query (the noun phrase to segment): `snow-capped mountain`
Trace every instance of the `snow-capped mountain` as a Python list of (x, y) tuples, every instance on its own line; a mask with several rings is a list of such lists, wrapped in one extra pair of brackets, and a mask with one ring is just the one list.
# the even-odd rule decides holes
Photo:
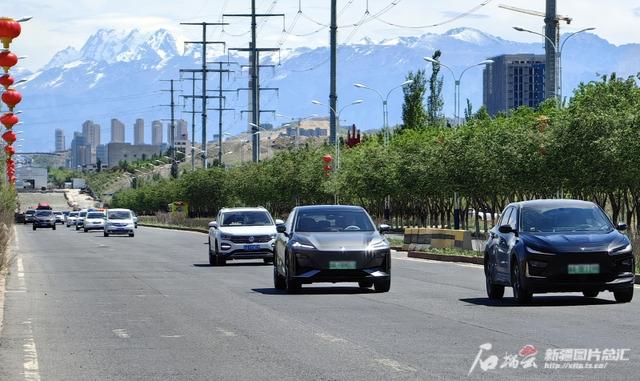
[[(200, 47), (188, 46), (184, 52), (178, 50), (174, 37), (165, 29), (154, 32), (99, 30), (80, 48), (69, 47), (55, 54), (47, 65), (35, 73), (15, 72), (15, 76), (31, 80), (22, 87), (24, 99), (21, 105), (26, 150), (51, 150), (53, 146), (53, 132), (55, 128), (64, 128), (68, 145), (75, 131), (80, 130), (83, 120), (91, 119), (102, 125), (102, 142), (109, 142), (110, 118), (118, 118), (127, 125), (129, 141), (135, 118), (143, 118), (147, 127), (146, 140), (150, 140), (151, 120), (169, 118), (169, 108), (159, 106), (169, 103), (169, 93), (159, 91), (169, 86), (160, 79), (179, 78), (179, 68), (200, 68)], [(344, 105), (356, 99), (365, 99), (365, 104), (347, 109), (341, 116), (343, 123), (355, 123), (362, 129), (379, 128), (382, 120), (381, 101), (374, 92), (355, 88), (353, 83), (362, 83), (383, 93), (403, 82), (408, 72), (431, 67), (422, 59), (438, 48), (442, 53), (441, 60), (457, 74), (467, 67), (492, 56), (508, 53), (544, 53), (542, 43), (532, 44), (508, 41), (472, 28), (456, 28), (441, 34), (428, 34), (375, 41), (366, 37), (354, 44), (340, 46), (338, 52), (338, 88), (339, 104)], [(264, 68), (261, 73), (261, 86), (279, 87), (279, 92), (264, 92), (261, 96), (262, 109), (275, 109), (280, 113), (296, 117), (327, 113), (327, 109), (311, 104), (311, 100), (327, 101), (329, 89), (328, 47), (285, 49), (279, 54), (263, 58), (263, 63), (276, 63), (276, 69)], [(563, 54), (563, 76), (564, 94), (568, 96), (579, 82), (597, 79), (602, 74), (615, 72), (623, 76), (635, 74), (640, 53), (640, 44), (615, 46), (593, 34), (584, 33), (576, 36), (568, 43)], [(247, 128), (246, 116), (247, 92), (240, 91), (235, 95), (227, 93), (226, 107), (236, 107), (235, 113), (227, 112), (224, 116), (225, 130), (240, 132)], [(461, 99), (469, 98), (476, 110), (482, 103), (482, 68), (475, 68), (466, 72), (461, 83)], [(453, 114), (453, 80), (448, 70), (443, 70), (445, 111), (448, 116)], [(389, 100), (391, 124), (400, 122), (402, 91), (396, 90)], [(176, 85), (184, 93), (176, 93), (177, 117), (190, 121), (190, 114), (179, 112), (185, 109), (179, 95), (191, 93), (191, 81), (181, 81)], [(247, 72), (233, 67), (237, 73), (223, 79), (227, 88), (247, 87)], [(217, 119), (213, 114), (209, 120), (209, 137), (213, 134)], [(279, 124), (285, 121), (263, 114), (263, 121)], [(210, 89), (217, 89), (217, 75), (210, 74)], [(246, 59), (232, 55), (231, 60), (245, 63)], [(200, 136), (200, 120), (196, 124), (196, 136)], [(226, 54), (218, 60), (228, 60)]]

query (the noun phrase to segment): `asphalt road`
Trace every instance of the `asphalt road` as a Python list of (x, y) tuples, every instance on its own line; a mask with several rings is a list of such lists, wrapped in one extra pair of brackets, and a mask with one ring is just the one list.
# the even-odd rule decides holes
[[(288, 295), (272, 289), (272, 268), (257, 262), (232, 263), (223, 268), (207, 266), (206, 235), (139, 227), (135, 238), (121, 237), (104, 238), (100, 232), (84, 233), (69, 229), (31, 231), (29, 227), (17, 226), (17, 259), (8, 280), (5, 307), (5, 323), (0, 340), (0, 380), (433, 380), (490, 379), (637, 380), (640, 373), (639, 317), (640, 297), (629, 304), (616, 304), (607, 292), (597, 299), (586, 299), (575, 294), (536, 296), (532, 306), (518, 307), (507, 297), (503, 303), (490, 303), (485, 297), (483, 275), (480, 267), (409, 259), (397, 254), (393, 263), (391, 292), (383, 294), (360, 290), (349, 285), (307, 285), (299, 295)], [(629, 361), (608, 361), (604, 370), (544, 369), (547, 349), (630, 349), (624, 355)], [(536, 368), (501, 368), (505, 354), (515, 354), (527, 343), (537, 348)], [(482, 361), (498, 356), (497, 369), (484, 372), (479, 366), (467, 377), (481, 344), (492, 343), (492, 349), (479, 356)]]

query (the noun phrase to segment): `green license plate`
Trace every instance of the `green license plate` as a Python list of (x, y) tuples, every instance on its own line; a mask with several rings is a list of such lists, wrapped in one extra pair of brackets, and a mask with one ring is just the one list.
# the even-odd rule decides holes
[(356, 262), (354, 261), (330, 261), (329, 267), (333, 270), (341, 270), (356, 269)]
[(600, 272), (600, 268), (599, 264), (569, 264), (568, 267), (568, 274), (574, 275), (581, 274), (599, 274)]

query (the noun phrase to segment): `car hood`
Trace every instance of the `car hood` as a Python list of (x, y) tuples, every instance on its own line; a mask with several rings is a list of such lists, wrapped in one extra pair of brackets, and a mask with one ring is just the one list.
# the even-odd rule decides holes
[(345, 250), (349, 251), (362, 250), (366, 250), (369, 244), (373, 241), (382, 240), (382, 236), (376, 231), (367, 231), (365, 232), (321, 232), (303, 233), (299, 232), (294, 235), (293, 240), (306, 241), (311, 242), (319, 251), (338, 251)]
[(103, 222), (104, 220), (104, 219), (88, 218), (83, 219), (87, 222), (95, 223), (98, 222)]
[(116, 223), (121, 224), (132, 224), (135, 222), (131, 219), (119, 219), (117, 220), (105, 220), (105, 223), (116, 224)]
[(268, 226), (239, 226), (219, 227), (220, 232), (224, 234), (240, 236), (255, 235), (270, 235), (276, 233), (276, 229), (275, 225), (270, 225)]
[(627, 237), (616, 230), (608, 232), (574, 233), (521, 233), (521, 238), (527, 246), (539, 251), (560, 252), (598, 252), (607, 251), (628, 245), (630, 240)]

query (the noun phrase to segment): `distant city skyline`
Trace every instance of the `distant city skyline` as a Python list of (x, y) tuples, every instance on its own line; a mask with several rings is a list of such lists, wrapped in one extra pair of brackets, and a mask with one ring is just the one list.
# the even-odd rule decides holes
[[(145, 32), (165, 27), (176, 36), (180, 50), (184, 41), (198, 36), (197, 28), (183, 28), (178, 23), (182, 21), (219, 21), (222, 12), (247, 12), (249, 2), (212, 2), (205, 0), (188, 0), (178, 3), (143, 0), (134, 2), (119, 0), (106, 1), (82, 0), (71, 2), (60, 0), (49, 0), (46, 4), (33, 0), (24, 0), (19, 2), (3, 4), (3, 14), (15, 17), (33, 15), (33, 19), (23, 26), (23, 32), (12, 48), (30, 58), (20, 65), (33, 71), (38, 70), (49, 61), (54, 54), (68, 46), (79, 48), (90, 35), (100, 28), (127, 30), (138, 28)], [(540, 37), (515, 31), (511, 28), (516, 25), (539, 31), (544, 21), (538, 17), (515, 13), (498, 8), (499, 1), (461, 0), (454, 2), (431, 2), (427, 4), (422, 0), (400, 0), (385, 13), (364, 23), (348, 42), (356, 42), (364, 37), (370, 37), (377, 40), (402, 36), (414, 36), (426, 33), (441, 33), (448, 29), (463, 26), (477, 28), (491, 34), (515, 41), (540, 42)], [(598, 35), (617, 45), (640, 41), (638, 33), (630, 33), (640, 21), (640, 0), (613, 0), (606, 2), (595, 0), (559, 0), (558, 12), (574, 18), (571, 25), (561, 25), (562, 31), (569, 32), (588, 27), (596, 27)], [(351, 33), (354, 24), (364, 16), (366, 1), (348, 2), (344, 0), (338, 2), (339, 10), (346, 8), (339, 18), (339, 43), (343, 43)], [(304, 37), (289, 35), (283, 44), (283, 48), (327, 46), (328, 42), (327, 32), (323, 31)], [(246, 36), (233, 36), (248, 30), (248, 22), (234, 20), (225, 33), (221, 33), (219, 28), (212, 28), (211, 37), (226, 40), (231, 44), (246, 44)], [(301, 3), (303, 14), (320, 23), (329, 23), (327, 1), (307, 0)], [(261, 26), (260, 41), (264, 44), (276, 44), (282, 35), (282, 21), (274, 19)], [(286, 13), (288, 25), (298, 11), (298, 1), (289, 0), (276, 3), (272, 13)], [(527, 0), (509, 0), (508, 5), (544, 12), (544, 1), (533, 3)], [(318, 29), (318, 25), (304, 17), (292, 32), (302, 34)], [(374, 15), (389, 6), (389, 2), (371, 1), (369, 5), (369, 15)], [(468, 16), (452, 21), (457, 16), (482, 3), (488, 3)], [(271, 7), (272, 1), (262, 0), (257, 2), (258, 11), (264, 12)], [(440, 24), (432, 27), (410, 28)]]

